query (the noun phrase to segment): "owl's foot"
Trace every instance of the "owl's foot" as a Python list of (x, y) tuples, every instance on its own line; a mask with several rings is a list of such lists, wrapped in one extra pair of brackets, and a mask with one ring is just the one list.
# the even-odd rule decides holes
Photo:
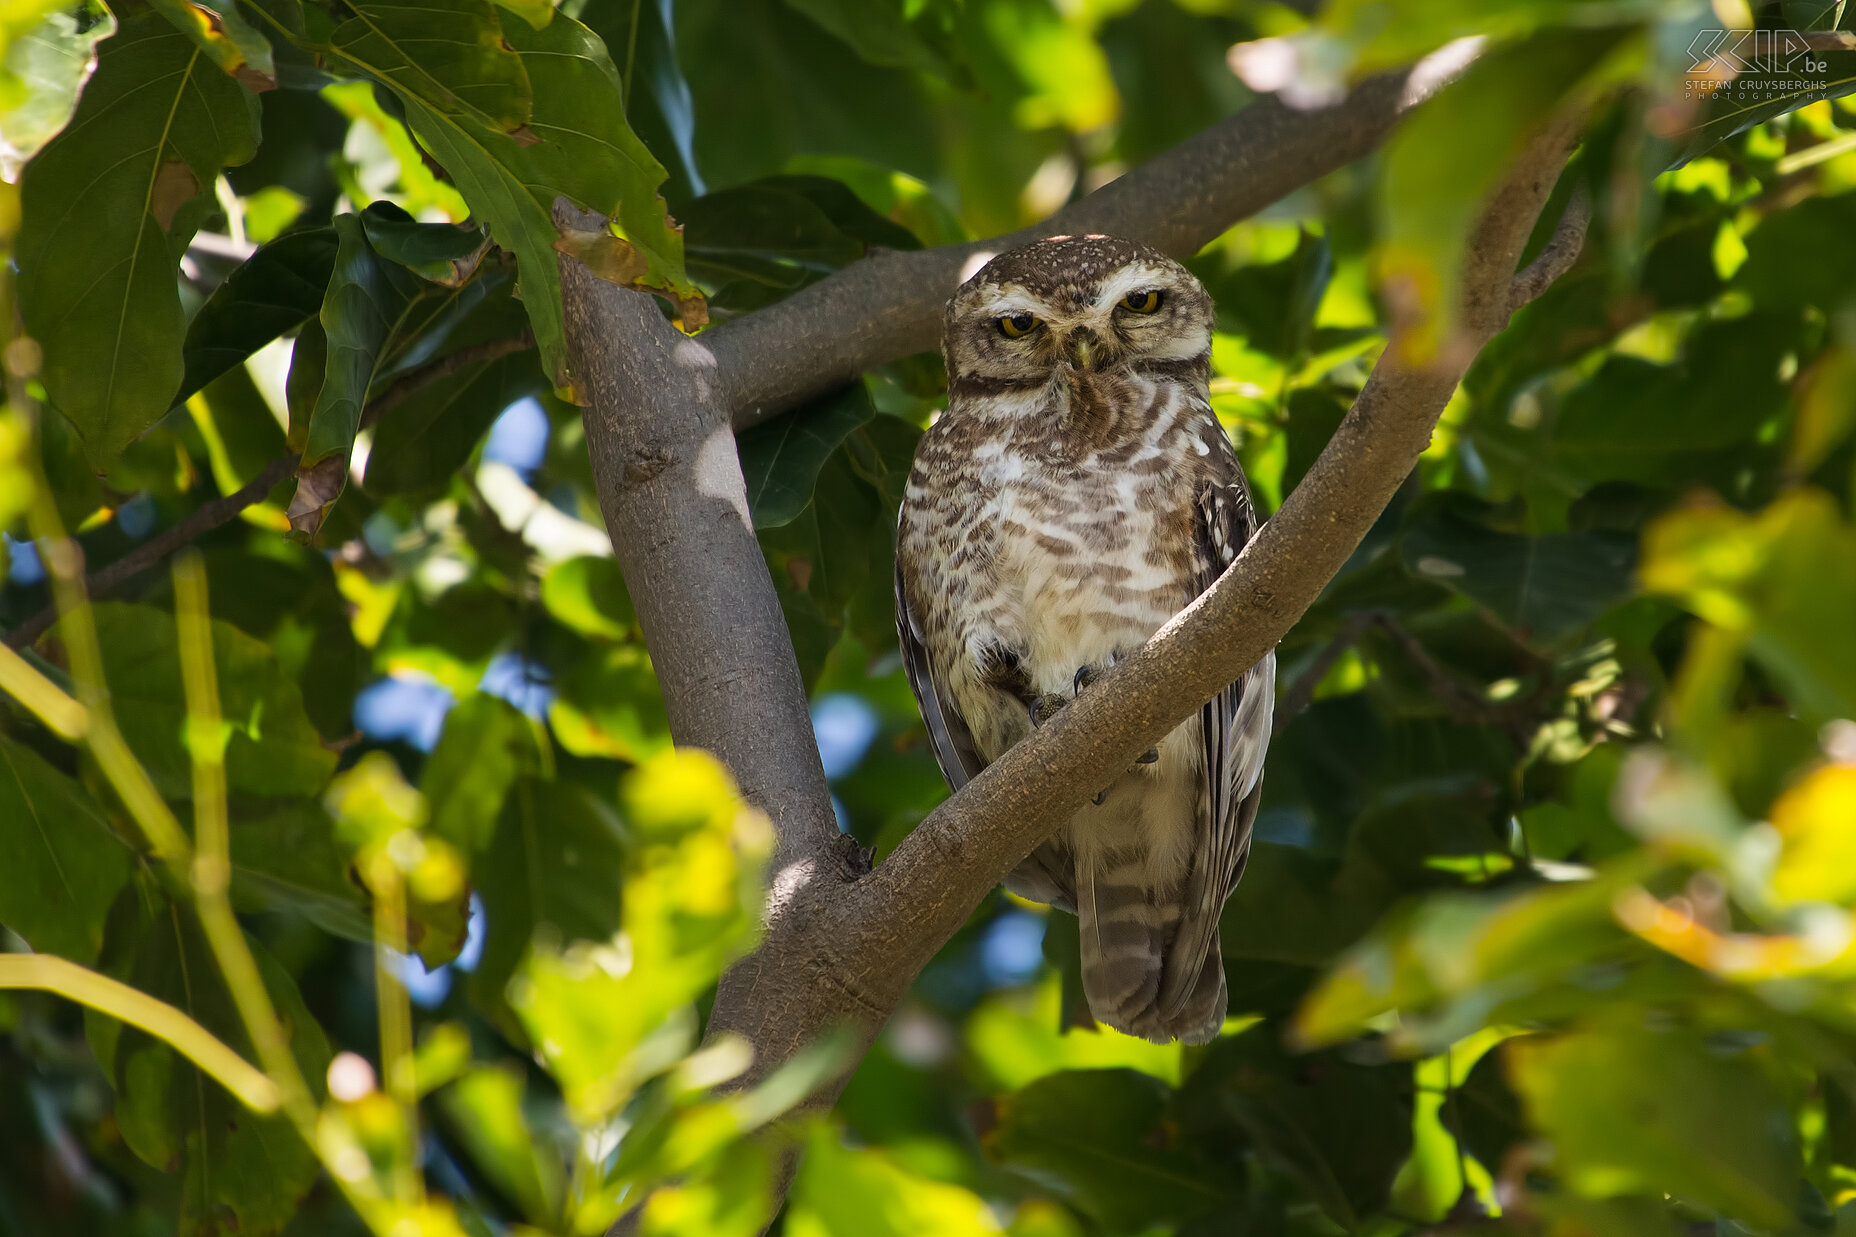
[(1035, 729), (1049, 722), (1070, 700), (1057, 693), (1046, 693), (1033, 699), (1028, 707), (1029, 719)]
[[(1077, 669), (1073, 677), (1072, 696), (1076, 696), (1102, 676), (1108, 667), (1091, 664), (1087, 664)], [(1155, 764), (1159, 759), (1158, 748), (1149, 749), (1136, 758), (1134, 766), (1143, 766)], [(1093, 798), (1093, 803), (1099, 807), (1105, 799), (1108, 792), (1106, 789)], [(1112, 666), (1115, 659), (1111, 657), (1108, 665)], [(1038, 723), (1034, 715), (1034, 724)]]

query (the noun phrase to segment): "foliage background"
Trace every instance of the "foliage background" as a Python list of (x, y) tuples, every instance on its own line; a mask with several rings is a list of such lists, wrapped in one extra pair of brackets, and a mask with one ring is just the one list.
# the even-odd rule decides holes
[[(1835, 28), (1842, 5), (1346, 3), (1315, 13), (1237, 0), (608, 0), (452, 5), (439, 49), (408, 53), (439, 19), (400, 3), (6, 4), (0, 102), (11, 164), (0, 212), (17, 264), (7, 415), (0, 423), (1, 628), (16, 629), (50, 603), (62, 522), (96, 568), (300, 452), (311, 496), (289, 538), (290, 482), (198, 541), (225, 744), (221, 791), (181, 649), (208, 621), (163, 566), (41, 637), (25, 664), (101, 714), (75, 650), (94, 624), (114, 719), (157, 791), (184, 821), (224, 803), (232, 901), (317, 1109), (305, 1125), (255, 1118), (158, 1041), (40, 992), (0, 992), (0, 1230), (23, 1233), (595, 1232), (655, 1182), (648, 1232), (753, 1232), (766, 1220), (767, 1151), (750, 1140), (830, 1064), (830, 1045), (749, 1097), (710, 1097), (741, 1061), (692, 1051), (706, 986), (751, 937), (764, 829), (699, 757), (671, 757), (662, 703), (599, 517), (576, 408), (566, 401), (544, 210), (554, 191), (620, 215), (612, 269), (664, 293), (687, 326), (763, 307), (877, 246), (931, 245), (1021, 227), (1247, 103), (1228, 48), (1292, 36), (1307, 95), (1473, 32), (1489, 35), (1484, 64), (1387, 149), (1236, 226), (1192, 263), (1219, 301), (1213, 395), (1266, 512), (1279, 505), (1336, 426), (1401, 309), (1447, 290), (1462, 221), (1524, 120), (1575, 89), (1601, 102), (1575, 173), (1599, 208), (1588, 256), (1477, 361), (1412, 482), (1281, 650), (1284, 692), (1251, 866), (1222, 924), (1234, 1018), (1207, 1049), (1151, 1046), (1076, 1024), (1075, 921), (995, 894), (924, 974), (827, 1119), (786, 1129), (810, 1149), (783, 1222), (789, 1234), (1515, 1232), (1832, 1232), (1856, 1224), (1856, 1028), (1851, 1012), (1855, 823), (1856, 114), (1844, 100), (1698, 103), (1682, 78), (1694, 32), (1726, 22)], [(844, 825), (880, 855), (944, 795), (895, 655), (889, 598), (894, 510), (914, 441), (944, 399), (939, 359), (921, 355), (741, 436), (741, 458)], [(63, 955), (169, 1001), (251, 1056), (209, 919), (101, 747), (69, 748), (28, 701), (0, 712), (0, 911), (7, 951)], [(456, 371), (385, 401), (398, 378), (449, 355)], [(1850, 88), (1849, 53), (1826, 54), (1828, 94)]]

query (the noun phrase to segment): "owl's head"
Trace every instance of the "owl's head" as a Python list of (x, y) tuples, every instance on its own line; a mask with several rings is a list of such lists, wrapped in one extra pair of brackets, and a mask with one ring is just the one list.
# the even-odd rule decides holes
[(1196, 278), (1176, 261), (1143, 245), (1116, 237), (1056, 236), (993, 257), (957, 290), (946, 311), (944, 345), (951, 380), (994, 392), (1032, 390), (1061, 378), (1161, 368), (1154, 363), (1195, 361), (1208, 357), (1214, 318), (1211, 299)]

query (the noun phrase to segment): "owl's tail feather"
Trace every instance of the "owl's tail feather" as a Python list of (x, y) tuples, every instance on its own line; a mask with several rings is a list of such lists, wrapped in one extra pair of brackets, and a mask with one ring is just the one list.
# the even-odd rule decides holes
[(1175, 899), (1155, 898), (1138, 864), (1104, 865), (1080, 856), (1077, 865), (1076, 903), (1079, 917), (1082, 979), (1091, 1012), (1097, 1020), (1123, 1032), (1163, 1044), (1176, 1039), (1203, 1044), (1216, 1036), (1224, 1018), (1226, 999), (1223, 967), (1214, 947), (1188, 999), (1171, 1018), (1162, 1011), (1159, 999), (1168, 943), (1178, 935), (1179, 908)]

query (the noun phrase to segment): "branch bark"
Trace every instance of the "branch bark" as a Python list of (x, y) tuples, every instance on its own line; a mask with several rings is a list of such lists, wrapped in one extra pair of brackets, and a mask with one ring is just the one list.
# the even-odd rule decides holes
[(1042, 237), (1067, 233), (1105, 233), (1128, 237), (1178, 257), (1190, 256), (1234, 223), (1375, 149), (1405, 109), (1434, 90), (1458, 65), (1442, 56), (1410, 69), (1369, 78), (1333, 107), (1299, 112), (1267, 97), (1067, 207), (1039, 225), (987, 240), (917, 251), (879, 251), (771, 307), (719, 326), (702, 338), (712, 353), (737, 430), (850, 383), (878, 364), (937, 347), (945, 303), (967, 273), (987, 257)]

